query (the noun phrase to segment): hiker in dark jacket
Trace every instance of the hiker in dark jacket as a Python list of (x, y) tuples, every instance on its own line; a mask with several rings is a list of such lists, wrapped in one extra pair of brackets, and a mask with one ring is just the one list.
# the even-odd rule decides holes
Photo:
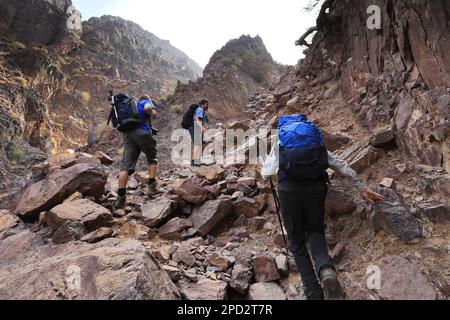
[(119, 177), (119, 182), (118, 199), (115, 204), (116, 209), (125, 207), (126, 201), (126, 190), (129, 176), (134, 174), (137, 162), (141, 153), (144, 152), (146, 156), (148, 164), (149, 180), (148, 182), (147, 193), (152, 196), (160, 192), (157, 186), (156, 178), (158, 165), (157, 152), (157, 143), (153, 136), (153, 130), (151, 126), (151, 117), (156, 115), (156, 108), (152, 100), (147, 94), (140, 98), (138, 105), (139, 118), (143, 121), (138, 129), (124, 133), (123, 139), (124, 149), (123, 160), (121, 166), (121, 171)]
[(191, 151), (192, 155), (191, 162), (191, 166), (200, 166), (202, 163), (201, 156), (202, 156), (205, 145), (204, 135), (207, 133), (206, 122), (207, 124), (207, 112), (209, 108), (209, 102), (203, 98), (198, 105), (193, 117), (193, 125), (189, 129), (191, 137), (192, 144)]
[[(344, 298), (344, 294), (339, 282), (335, 268), (328, 252), (325, 235), (325, 203), (328, 190), (328, 175), (326, 171), (314, 178), (302, 180), (298, 180), (288, 175), (280, 166), (280, 153), (274, 148), (271, 157), (275, 157), (272, 161), (267, 160), (265, 166), (271, 166), (275, 163), (279, 165), (278, 169), (263, 168), (263, 177), (267, 179), (277, 171), (279, 183), (279, 197), (282, 215), (296, 264), (301, 275), (304, 291), (308, 300), (321, 300), (325, 299), (335, 300)], [(384, 200), (384, 197), (371, 191), (348, 164), (329, 151), (325, 151), (325, 157), (328, 156), (328, 166), (353, 182), (354, 185), (364, 199), (372, 203)], [(309, 244), (313, 260), (312, 260), (306, 245)], [(324, 288), (319, 284), (321, 282)]]

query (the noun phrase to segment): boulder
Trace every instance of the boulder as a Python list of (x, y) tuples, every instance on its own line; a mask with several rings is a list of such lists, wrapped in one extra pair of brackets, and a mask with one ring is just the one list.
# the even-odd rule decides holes
[(180, 263), (181, 262), (188, 266), (193, 267), (195, 264), (196, 259), (189, 249), (185, 246), (183, 245), (179, 247), (178, 247), (176, 251), (173, 253), (172, 258), (176, 263)]
[(257, 185), (256, 178), (250, 177), (244, 177), (237, 180), (237, 182), (241, 184), (244, 184), (252, 188), (255, 188)]
[(127, 238), (131, 238), (136, 240), (147, 241), (155, 236), (155, 234), (154, 230), (150, 229), (147, 227), (138, 223), (135, 221), (128, 221), (124, 223), (123, 223), (118, 230), (118, 234)]
[(351, 140), (347, 137), (337, 134), (333, 134), (325, 132), (323, 132), (323, 135), (324, 143), (327, 149), (331, 152), (337, 151), (338, 150), (342, 148), (343, 146), (348, 144)]
[[(38, 246), (25, 235), (24, 239), (10, 238), (0, 243), (0, 249), (2, 253), (10, 252), (15, 254), (8, 257), (3, 254), (0, 263), (0, 299), (5, 300), (15, 299), (24, 300), (133, 300), (176, 300), (181, 298), (179, 292), (166, 273), (155, 260), (137, 240), (121, 241), (114, 239), (108, 239), (97, 244), (71, 243), (59, 246)], [(19, 243), (28, 243), (26, 247)]]
[(242, 295), (246, 295), (250, 286), (250, 283), (253, 277), (253, 273), (250, 267), (244, 266), (240, 264), (236, 264), (233, 269), (231, 277), (231, 281), (230, 286), (233, 290)]
[(217, 165), (214, 165), (210, 166), (204, 166), (192, 168), (190, 169), (199, 176), (207, 180), (208, 181), (214, 182), (219, 180), (222, 179), (225, 171), (221, 166)]
[(234, 210), (236, 214), (236, 215), (240, 216), (242, 215), (248, 218), (251, 218), (259, 216), (263, 208), (262, 208), (260, 203), (258, 203), (255, 199), (244, 197), (240, 197), (234, 204)]
[(189, 179), (175, 185), (174, 188), (174, 192), (187, 202), (199, 205), (203, 204), (207, 198), (209, 193), (207, 189), (200, 185)]
[(102, 169), (100, 165), (85, 163), (81, 163), (65, 169), (58, 169), (49, 174), (46, 178), (29, 186), (25, 191), (19, 200), (15, 213), (21, 217), (27, 219), (37, 219), (40, 212), (47, 211), (60, 204), (71, 195), (78, 191), (86, 197), (93, 197), (98, 200), (103, 196), (107, 179), (107, 175)]
[(20, 219), (16, 216), (11, 214), (8, 210), (0, 210), (0, 240), (4, 239), (3, 235), (4, 235), (11, 229), (17, 226), (21, 223)]
[(114, 162), (114, 160), (109, 157), (109, 156), (104, 153), (100, 151), (98, 151), (94, 153), (94, 157), (99, 160), (100, 160), (101, 163), (105, 165), (112, 165)]
[(253, 263), (255, 275), (256, 282), (272, 282), (280, 280), (280, 275), (279, 275), (276, 261), (271, 255), (261, 254), (253, 257)]
[(81, 238), (81, 242), (82, 241), (89, 243), (96, 243), (106, 239), (114, 236), (114, 230), (110, 228), (105, 228), (103, 227), (92, 232)]
[(236, 121), (234, 122), (233, 122), (228, 125), (228, 129), (235, 130), (243, 130), (245, 132), (249, 130), (250, 129), (248, 125), (242, 122)]
[(402, 257), (395, 256), (385, 258), (381, 261), (380, 266), (382, 278), (381, 281), (381, 289), (377, 291), (380, 298), (384, 300), (437, 300), (437, 293), (431, 284), (423, 275), (420, 269), (414, 264)]
[(167, 273), (173, 282), (176, 283), (182, 278), (182, 271), (178, 268), (164, 265), (163, 267), (162, 265), (163, 270)]
[(52, 238), (53, 243), (58, 244), (68, 243), (67, 242), (80, 240), (87, 232), (87, 231), (83, 223), (79, 221), (65, 221), (55, 232)]
[(280, 286), (275, 283), (258, 283), (251, 285), (248, 294), (248, 300), (259, 301), (273, 301), (278, 300), (282, 301), (286, 300), (286, 296)]
[(79, 192), (78, 191), (76, 192), (70, 196), (65, 200), (64, 201), (63, 203), (71, 202), (77, 200), (79, 200), (83, 198), (83, 195)]
[(185, 230), (189, 228), (191, 226), (186, 222), (187, 221), (177, 217), (168, 222), (159, 229), (159, 234), (160, 238), (168, 240), (181, 240), (181, 233)]
[(45, 213), (44, 221), (52, 230), (57, 231), (66, 221), (77, 221), (83, 224), (88, 232), (91, 232), (101, 227), (105, 227), (110, 225), (112, 221), (112, 215), (109, 210), (87, 199), (80, 199), (54, 207), (49, 211)]
[(211, 233), (232, 211), (233, 207), (231, 200), (225, 199), (218, 199), (206, 202), (203, 206), (194, 209), (194, 211), (190, 219), (192, 220), (194, 228), (196, 228), (201, 236), (205, 236)]
[(402, 196), (391, 189), (386, 188), (374, 187), (374, 191), (384, 196), (385, 196), (385, 201), (377, 202), (374, 208), (374, 213), (371, 217), (375, 227), (382, 227), (385, 231), (394, 233), (399, 239), (405, 241), (410, 241), (416, 238), (422, 237), (422, 229), (420, 224), (407, 208), (403, 199)]
[(161, 198), (155, 201), (145, 203), (142, 207), (142, 218), (145, 225), (149, 227), (158, 227), (174, 214), (176, 210), (180, 209), (182, 203), (176, 199)]
[(338, 156), (349, 163), (351, 168), (360, 174), (367, 169), (373, 164), (377, 162), (380, 157), (384, 154), (383, 150), (375, 148), (362, 142), (354, 144), (349, 148), (340, 153)]
[(333, 185), (329, 189), (327, 195), (325, 206), (325, 210), (326, 214), (330, 217), (336, 218), (345, 215), (353, 213), (356, 209), (356, 205), (353, 198), (352, 194), (345, 191), (341, 188)]
[(377, 148), (381, 148), (394, 142), (395, 140), (394, 130), (393, 130), (392, 126), (388, 126), (378, 130), (370, 136), (370, 143), (372, 146)]
[[(253, 218), (247, 219), (246, 225), (250, 231), (255, 232), (261, 230), (267, 222), (267, 219), (263, 217), (257, 217)], [(241, 216), (239, 217), (243, 217), (245, 216)]]
[(439, 204), (437, 205), (433, 205), (422, 208), (423, 213), (434, 223), (445, 224), (450, 224), (450, 206), (446, 204)]
[(364, 285), (357, 282), (351, 274), (347, 273), (342, 273), (339, 278), (342, 286), (346, 294), (346, 300), (363, 300), (365, 301), (370, 300), (375, 300), (375, 297), (372, 295), (363, 281)]
[(222, 269), (222, 271), (226, 272), (228, 269), (230, 265), (230, 261), (227, 258), (220, 255), (216, 252), (215, 252), (208, 258), (208, 262), (213, 266), (218, 267)]
[(211, 280), (204, 277), (200, 277), (196, 283), (192, 283), (184, 281), (181, 281), (177, 284), (184, 299), (192, 301), (213, 300), (225, 300), (227, 297), (227, 291), (228, 285), (226, 282)]

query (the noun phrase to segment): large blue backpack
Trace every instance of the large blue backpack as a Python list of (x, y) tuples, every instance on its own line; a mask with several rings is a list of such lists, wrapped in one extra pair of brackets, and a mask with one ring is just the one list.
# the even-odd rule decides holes
[(280, 154), (280, 167), (279, 176), (280, 180), (312, 180), (324, 177), (325, 171), (329, 168), (328, 157), (328, 151), (324, 145), (322, 133), (313, 123), (309, 122), (305, 115), (288, 115), (281, 116), (278, 127), (279, 132)]
[(124, 133), (132, 131), (138, 128), (142, 125), (143, 121), (139, 116), (139, 112), (138, 107), (136, 102), (133, 98), (128, 96), (124, 94), (117, 94), (111, 98), (112, 107), (108, 123), (112, 122), (113, 127), (119, 131)]

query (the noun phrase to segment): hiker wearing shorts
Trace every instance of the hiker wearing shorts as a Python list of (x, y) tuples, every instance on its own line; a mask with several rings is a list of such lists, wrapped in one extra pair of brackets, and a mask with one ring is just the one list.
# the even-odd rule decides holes
[(142, 152), (145, 154), (148, 165), (149, 179), (147, 189), (148, 195), (152, 196), (157, 194), (161, 191), (157, 187), (157, 183), (156, 178), (158, 166), (157, 151), (157, 143), (153, 135), (154, 131), (151, 126), (151, 117), (156, 115), (156, 108), (149, 95), (145, 95), (140, 98), (138, 105), (138, 116), (142, 123), (137, 129), (123, 133), (123, 143), (124, 151), (119, 178), (119, 183), (118, 198), (115, 205), (116, 209), (125, 207), (126, 201), (126, 190), (129, 176), (134, 174), (137, 162)]

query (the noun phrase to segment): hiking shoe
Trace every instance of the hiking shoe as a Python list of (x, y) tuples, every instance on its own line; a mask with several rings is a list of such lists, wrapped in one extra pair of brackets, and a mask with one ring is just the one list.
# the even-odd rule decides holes
[(155, 196), (159, 194), (163, 193), (163, 190), (158, 187), (158, 183), (156, 182), (152, 184), (147, 186), (147, 195), (149, 195), (151, 197)]
[(193, 161), (191, 163), (191, 167), (200, 167), (203, 166), (199, 163), (197, 163)]
[(120, 197), (120, 195), (114, 204), (114, 208), (117, 210), (118, 209), (123, 209), (125, 207), (127, 198), (126, 196), (124, 197)]
[(339, 281), (336, 271), (332, 268), (325, 268), (320, 272), (320, 276), (323, 284), (324, 290), (325, 300), (345, 300), (345, 295)]

